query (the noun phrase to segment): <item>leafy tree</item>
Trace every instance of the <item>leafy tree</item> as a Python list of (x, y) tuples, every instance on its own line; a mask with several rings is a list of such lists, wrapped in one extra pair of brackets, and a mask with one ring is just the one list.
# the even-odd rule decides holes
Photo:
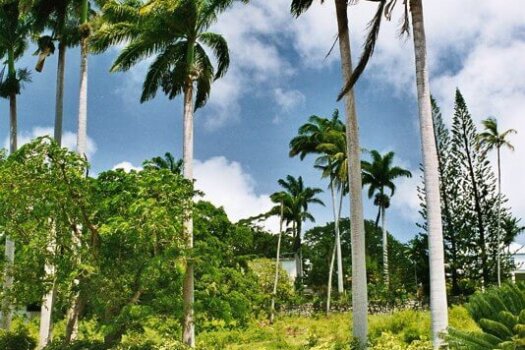
[[(376, 226), (380, 215), (382, 219), (383, 253), (383, 280), (386, 286), (389, 286), (388, 242), (388, 238), (385, 223), (385, 218), (386, 210), (390, 205), (390, 198), (394, 195), (396, 187), (394, 183), (395, 179), (402, 177), (412, 177), (411, 172), (398, 166), (392, 166), (394, 156), (394, 152), (389, 152), (382, 156), (377, 150), (372, 150), (370, 154), (372, 158), (372, 162), (362, 161), (363, 177), (363, 185), (368, 185), (368, 198), (374, 197), (374, 205), (378, 206), (379, 210), (378, 215), (378, 219), (376, 219)], [(386, 190), (390, 190), (390, 194), (386, 194)]]
[(145, 168), (160, 169), (167, 169), (171, 172), (177, 174), (182, 174), (183, 170), (183, 162), (181, 159), (177, 160), (174, 157), (170, 152), (166, 152), (163, 158), (158, 156), (144, 162), (143, 165)]
[[(15, 63), (23, 54), (27, 47), (27, 39), (30, 29), (30, 20), (28, 16), (21, 11), (21, 5), (20, 1), (11, 0), (0, 3), (0, 59), (6, 58), (7, 66), (7, 73), (4, 80), (5, 66), (0, 75), (0, 97), (8, 99), (10, 107), (10, 130), (9, 137), (10, 153), (17, 151), (17, 97), (21, 92), (24, 82), (30, 81), (29, 71), (25, 69), (16, 70)], [(6, 267), (7, 269), (14, 265), (15, 253), (15, 244), (8, 236), (5, 243), (6, 247), (5, 252), (6, 258), (9, 263)], [(3, 328), (9, 330), (12, 316), (11, 307), (7, 302), (2, 305), (3, 319)], [(3, 288), (7, 291), (12, 287), (13, 281), (8, 270), (4, 270), (4, 283)]]
[(481, 146), (486, 146), (486, 150), (489, 151), (496, 149), (497, 153), (498, 177), (498, 209), (497, 236), (497, 280), (499, 287), (501, 284), (501, 253), (500, 248), (501, 214), (501, 148), (504, 147), (513, 151), (514, 149), (513, 145), (508, 140), (508, 136), (517, 133), (515, 129), (509, 129), (500, 133), (498, 129), (498, 121), (494, 118), (488, 118), (482, 122), (485, 130), (478, 135), (478, 138)]
[[(141, 99), (142, 103), (155, 97), (157, 90), (161, 89), (171, 99), (182, 94), (184, 103), (184, 175), (188, 180), (193, 181), (193, 111), (204, 106), (210, 94), (212, 82), (225, 74), (230, 64), (227, 42), (221, 35), (207, 31), (221, 13), (232, 4), (233, 0), (196, 1), (192, 0), (177, 1), (173, 0), (153, 0), (143, 6), (135, 1), (128, 1), (122, 4), (110, 0), (104, 7), (104, 15), (107, 21), (94, 38), (93, 48), (99, 51), (111, 45), (126, 41), (127, 44), (113, 64), (111, 71), (126, 71), (145, 57), (156, 55), (149, 68), (144, 83)], [(184, 287), (185, 312), (184, 319), (183, 341), (194, 348), (193, 306), (194, 297), (193, 288), (194, 282), (192, 261), (188, 260), (187, 271)], [(188, 248), (193, 246), (191, 207), (186, 215), (186, 223), (184, 227)], [(211, 49), (217, 60), (217, 70), (213, 65), (204, 46)], [(195, 103), (192, 101), (195, 91)]]

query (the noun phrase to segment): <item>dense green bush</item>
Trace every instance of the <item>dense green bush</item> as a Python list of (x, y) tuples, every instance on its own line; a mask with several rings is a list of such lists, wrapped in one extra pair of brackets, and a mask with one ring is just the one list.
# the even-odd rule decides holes
[(47, 345), (43, 350), (109, 350), (107, 346), (102, 342), (98, 341), (80, 340), (74, 341), (68, 344), (66, 344), (63, 340), (59, 339), (61, 340), (56, 340)]
[(506, 349), (521, 349), (525, 348), (525, 284), (511, 284), (496, 288), (490, 289), (485, 292), (474, 295), (467, 305), (468, 311), (482, 331), (469, 332), (450, 327), (449, 334), (449, 343), (453, 349), (471, 349), (475, 350)]
[(0, 331), (0, 349), (5, 350), (31, 350), (35, 349), (36, 345), (36, 341), (31, 337), (25, 329), (22, 329), (15, 332), (10, 332)]

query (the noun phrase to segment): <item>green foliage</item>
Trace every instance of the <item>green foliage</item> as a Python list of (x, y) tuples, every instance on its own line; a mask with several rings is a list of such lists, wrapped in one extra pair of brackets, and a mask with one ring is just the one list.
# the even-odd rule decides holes
[(109, 350), (107, 346), (102, 342), (98, 341), (82, 340), (74, 341), (68, 344), (64, 343), (61, 339), (50, 343), (42, 350)]
[(481, 330), (472, 332), (466, 331), (456, 328), (450, 328), (448, 339), (450, 345), (455, 349), (470, 349), (475, 350), (480, 349), (521, 349), (525, 344), (525, 284), (516, 285), (512, 284), (508, 284), (498, 288), (491, 289), (483, 293), (478, 293), (471, 298), (467, 306), (470, 314)]
[(390, 333), (384, 333), (373, 343), (373, 349), (378, 350), (432, 350), (433, 348), (432, 343), (427, 340), (416, 340), (407, 344)]
[(0, 349), (5, 350), (31, 350), (35, 349), (36, 345), (36, 341), (29, 334), (26, 329), (21, 329), (17, 331), (8, 332), (3, 330), (0, 331)]

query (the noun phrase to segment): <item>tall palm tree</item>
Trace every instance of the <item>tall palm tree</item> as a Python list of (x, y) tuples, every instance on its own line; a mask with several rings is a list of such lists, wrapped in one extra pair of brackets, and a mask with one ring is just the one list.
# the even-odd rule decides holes
[(293, 245), (298, 281), (301, 282), (303, 275), (302, 252), (302, 226), (303, 222), (308, 221), (315, 222), (314, 218), (308, 210), (310, 204), (314, 204), (325, 205), (317, 196), (322, 190), (318, 188), (305, 187), (301, 175), (297, 178), (289, 175), (284, 179), (279, 179), (278, 184), (284, 189), (271, 195), (271, 200), (276, 204), (267, 215), (281, 215), (281, 205), (283, 206), (282, 215), (287, 225), (291, 224), (292, 227)]
[[(370, 154), (372, 158), (372, 162), (366, 161), (362, 161), (363, 177), (363, 185), (368, 185), (368, 198), (374, 197), (374, 204), (379, 208), (378, 216), (382, 217), (383, 251), (383, 272), (385, 285), (389, 287), (388, 244), (388, 236), (385, 223), (386, 215), (386, 210), (390, 205), (390, 201), (395, 192), (396, 187), (394, 181), (400, 177), (412, 177), (411, 172), (398, 166), (393, 166), (394, 152), (388, 152), (383, 156), (377, 150), (372, 150)], [(390, 189), (390, 194), (385, 193)]]
[(56, 87), (55, 121), (54, 130), (54, 139), (60, 146), (62, 142), (63, 123), (64, 88), (65, 80), (66, 53), (68, 48), (78, 45), (80, 38), (78, 22), (78, 1), (74, 0), (33, 0), (31, 12), (34, 19), (34, 31), (41, 32), (47, 29), (51, 30), (51, 35), (43, 35), (38, 40), (38, 49), (34, 54), (38, 54), (38, 58), (35, 70), (40, 73), (44, 68), (45, 61), (47, 57), (55, 52), (55, 42), (58, 42), (58, 57)]
[[(221, 13), (231, 6), (234, 0), (152, 0), (142, 6), (140, 2), (129, 0), (123, 3), (111, 1), (104, 5), (103, 10), (107, 21), (93, 37), (93, 49), (99, 51), (111, 45), (124, 42), (128, 43), (113, 64), (111, 71), (126, 71), (146, 57), (155, 56), (154, 62), (150, 66), (144, 82), (141, 103), (154, 98), (159, 88), (171, 99), (183, 94), (184, 143), (183, 147), (184, 177), (193, 182), (193, 113), (205, 105), (210, 93), (212, 82), (226, 74), (230, 62), (227, 42), (221, 35), (207, 31)], [(183, 341), (190, 346), (195, 347), (195, 336), (193, 314), (194, 290), (193, 263), (188, 259), (183, 286), (184, 312), (183, 325)], [(191, 207), (185, 215), (184, 228), (188, 248), (193, 248), (193, 229), (192, 212)], [(210, 48), (217, 60), (217, 68), (215, 69), (205, 48)]]
[[(308, 122), (300, 127), (298, 131), (298, 135), (291, 140), (289, 156), (292, 157), (299, 155), (302, 161), (308, 154), (321, 154), (327, 156), (327, 153), (319, 149), (320, 146), (329, 144), (328, 135), (330, 131), (338, 133), (344, 136), (345, 125), (339, 119), (339, 111), (335, 110), (331, 119), (323, 118), (314, 115), (309, 118)], [(334, 219), (335, 233), (335, 245), (337, 258), (338, 274), (338, 291), (340, 294), (344, 292), (343, 278), (342, 257), (340, 240), (339, 219), (336, 197), (336, 188), (339, 193), (342, 200), (343, 194), (339, 186), (334, 185), (336, 173), (328, 171), (330, 180), (329, 185), (331, 196)], [(332, 161), (330, 157), (322, 157), (326, 161), (326, 166), (332, 166)], [(331, 269), (330, 270), (329, 280), (331, 281)], [(330, 281), (329, 288), (332, 286)]]
[(77, 136), (77, 153), (81, 156), (87, 158), (87, 105), (88, 95), (87, 97), (88, 89), (88, 53), (89, 49), (88, 44), (89, 37), (91, 33), (91, 28), (88, 21), (89, 11), (89, 0), (81, 0), (80, 17), (80, 23), (79, 27), (80, 37), (80, 51), (81, 55), (80, 62), (80, 77), (79, 102)]
[(508, 136), (518, 133), (513, 129), (509, 129), (500, 133), (498, 129), (498, 121), (494, 118), (488, 118), (482, 121), (484, 127), (484, 131), (478, 135), (480, 146), (485, 146), (487, 151), (490, 151), (496, 149), (497, 153), (498, 177), (498, 203), (497, 226), (497, 231), (496, 235), (497, 239), (497, 274), (498, 286), (501, 286), (501, 231), (501, 198), (502, 194), (501, 187), (501, 149), (504, 147), (512, 151), (514, 150), (514, 146), (508, 141)]
[[(14, 153), (17, 149), (17, 95), (20, 94), (24, 82), (30, 81), (29, 71), (25, 69), (16, 69), (15, 63), (23, 54), (27, 46), (27, 39), (30, 29), (30, 20), (21, 10), (21, 1), (13, 0), (3, 2), (0, 6), (0, 60), (6, 59), (7, 67), (7, 73), (4, 78), (0, 76), (0, 97), (8, 99), (10, 107), (10, 153)], [(6, 265), (4, 284), (4, 290), (11, 290), (13, 283), (13, 278), (10, 271), (14, 265), (15, 253), (15, 243), (7, 236), (5, 245)], [(9, 330), (11, 325), (12, 311), (12, 306), (7, 297), (2, 306), (3, 316), (3, 328)]]
[[(410, 19), (411, 19), (414, 46), (416, 73), (416, 79), (422, 147), (424, 177), (425, 187), (425, 199), (427, 211), (427, 220), (429, 237), (430, 281), (432, 329), (434, 347), (439, 348), (443, 343), (442, 335), (448, 328), (448, 318), (444, 258), (443, 232), (441, 212), (439, 174), (439, 163), (437, 153), (437, 148), (434, 138), (434, 132), (429, 81), (426, 42), (422, 0), (406, 0), (403, 2), (404, 8), (404, 18), (401, 29), (402, 33), (410, 33)], [(359, 69), (347, 78), (344, 86), (340, 94), (339, 99), (351, 92), (355, 83), (364, 69), (373, 52), (380, 28), (383, 14), (389, 19), (397, 0), (384, 0), (379, 3), (378, 10), (369, 27), (370, 28), (365, 45), (365, 49), (358, 64)]]
[[(368, 326), (367, 316), (368, 312), (365, 241), (364, 216), (363, 211), (360, 154), (360, 144), (357, 115), (353, 90), (345, 96), (345, 103), (347, 146), (347, 155), (349, 166), (348, 172), (350, 195), (351, 221), (352, 257), (352, 296), (353, 318), (353, 335), (359, 342), (361, 347), (365, 347), (367, 342)], [(347, 10), (348, 0), (334, 0), (338, 27), (338, 39), (341, 61), (342, 76), (345, 82), (349, 80), (353, 73)], [(291, 7), (292, 14), (298, 16), (305, 12), (312, 4), (314, 0), (292, 0)]]

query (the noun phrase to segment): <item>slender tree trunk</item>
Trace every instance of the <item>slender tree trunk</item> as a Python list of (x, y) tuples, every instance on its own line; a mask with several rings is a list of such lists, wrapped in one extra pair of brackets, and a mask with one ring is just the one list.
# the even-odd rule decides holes
[[(192, 258), (188, 258), (186, 262), (186, 270), (183, 282), (183, 342), (191, 347), (195, 347), (195, 339), (194, 316), (193, 306), (194, 300), (194, 270)], [(184, 141), (183, 150), (184, 172), (184, 177), (188, 180), (193, 182), (193, 89), (193, 83), (189, 80), (186, 84), (184, 92)], [(191, 251), (193, 247), (193, 222), (192, 201), (190, 201), (189, 206), (184, 215), (184, 219), (183, 228), (186, 239), (187, 248)]]
[[(331, 181), (330, 186), (332, 201), (333, 212), (334, 218), (335, 236), (336, 240), (335, 244), (336, 244), (337, 263), (338, 275), (338, 293), (343, 295), (344, 291), (343, 278), (342, 254), (341, 249), (340, 232), (338, 212), (337, 205), (336, 196), (333, 184), (333, 181)], [(341, 195), (342, 198), (342, 192)]]
[(58, 53), (57, 81), (56, 84), (56, 101), (55, 118), (54, 135), (54, 139), (60, 146), (62, 143), (63, 119), (64, 84), (65, 78), (65, 69), (66, 49), (66, 45), (61, 40), (59, 44)]
[(389, 274), (388, 251), (388, 236), (386, 228), (386, 209), (383, 207), (381, 207), (382, 215), (382, 225), (382, 232), (383, 238), (382, 236), (383, 242), (383, 270), (384, 282), (387, 288), (389, 288), (390, 283), (389, 278)]
[(280, 261), (280, 257), (281, 239), (283, 228), (283, 215), (284, 207), (283, 202), (281, 202), (280, 223), (279, 231), (278, 236), (278, 240), (276, 258), (275, 276), (271, 303), (270, 318), (270, 324), (273, 324), (274, 320), (275, 308), (275, 302), (277, 295), (277, 290), (279, 277)]
[[(15, 243), (6, 235), (5, 250), (5, 256), (6, 262), (4, 274), (4, 290), (9, 291), (12, 289), (14, 281), (13, 275), (13, 271), (15, 260)], [(11, 93), (9, 98), (10, 108), (10, 155), (17, 151), (17, 100), (16, 93)], [(3, 325), (2, 325), (5, 330), (10, 330), (11, 326), (13, 307), (10, 298), (6, 298), (2, 305)], [(8, 76), (11, 78), (16, 78), (16, 73), (14, 55), (13, 50), (8, 50)]]
[(88, 42), (87, 38), (82, 38), (81, 45), (81, 55), (80, 78), (80, 84), (79, 107), (78, 118), (77, 141), (77, 153), (83, 157), (87, 158), (87, 111), (88, 89)]
[[(45, 268), (46, 278), (53, 280), (53, 285), (49, 291), (43, 296), (40, 317), (39, 344), (39, 349), (44, 348), (52, 339), (52, 314), (54, 305), (56, 290), (54, 276), (56, 272), (56, 268), (53, 264), (46, 261)], [(55, 124), (54, 129), (54, 140), (60, 147), (62, 144), (63, 106), (65, 67), (65, 62), (66, 46), (62, 39), (59, 44), (56, 90)], [(54, 252), (56, 243), (55, 239), (56, 231), (54, 230), (51, 234), (48, 246), (48, 251)]]
[(378, 212), (375, 220), (375, 224), (376, 228), (379, 227), (379, 222), (381, 214), (381, 208), (379, 205), (378, 210)]
[(331, 309), (331, 301), (332, 281), (333, 273), (337, 248), (337, 242), (334, 242), (334, 248), (332, 249), (332, 253), (330, 261), (329, 270), (328, 282), (327, 287), (327, 298), (326, 309), (326, 313), (329, 314)]
[[(360, 342), (360, 347), (365, 348), (367, 343), (368, 323), (367, 317), (368, 309), (365, 240), (365, 236), (362, 195), (361, 161), (358, 124), (354, 93), (352, 89), (345, 97), (345, 110), (347, 121), (347, 138), (350, 196), (351, 220), (352, 262), (352, 284), (353, 336)], [(335, 0), (336, 13), (338, 25), (339, 44), (343, 77), (345, 82), (349, 80), (352, 74), (352, 64), (346, 0)]]
[(423, 9), (421, 0), (410, 0), (410, 7), (412, 19), (416, 70), (416, 76), (420, 122), (426, 202), (428, 218), (430, 273), (430, 296), (433, 342), (436, 349), (444, 343), (441, 334), (447, 330), (448, 322), (447, 300), (444, 263), (444, 251), (442, 225), (438, 163), (436, 144), (434, 140), (433, 120), (431, 110), (430, 90), (427, 63), (426, 42), (423, 15)]
[(497, 223), (497, 276), (498, 286), (501, 286), (501, 166), (500, 149), (499, 145), (497, 149), (498, 173), (498, 201), (497, 208), (498, 206)]
[[(52, 280), (52, 285), (49, 291), (43, 296), (42, 300), (39, 330), (39, 341), (38, 348), (41, 349), (45, 347), (52, 339), (52, 315), (56, 292), (55, 281), (55, 275), (56, 271), (54, 264), (47, 259), (46, 260), (44, 268), (46, 279)], [(52, 221), (52, 228), (47, 247), (48, 253), (54, 256), (56, 244), (55, 240), (56, 230), (55, 223)]]

